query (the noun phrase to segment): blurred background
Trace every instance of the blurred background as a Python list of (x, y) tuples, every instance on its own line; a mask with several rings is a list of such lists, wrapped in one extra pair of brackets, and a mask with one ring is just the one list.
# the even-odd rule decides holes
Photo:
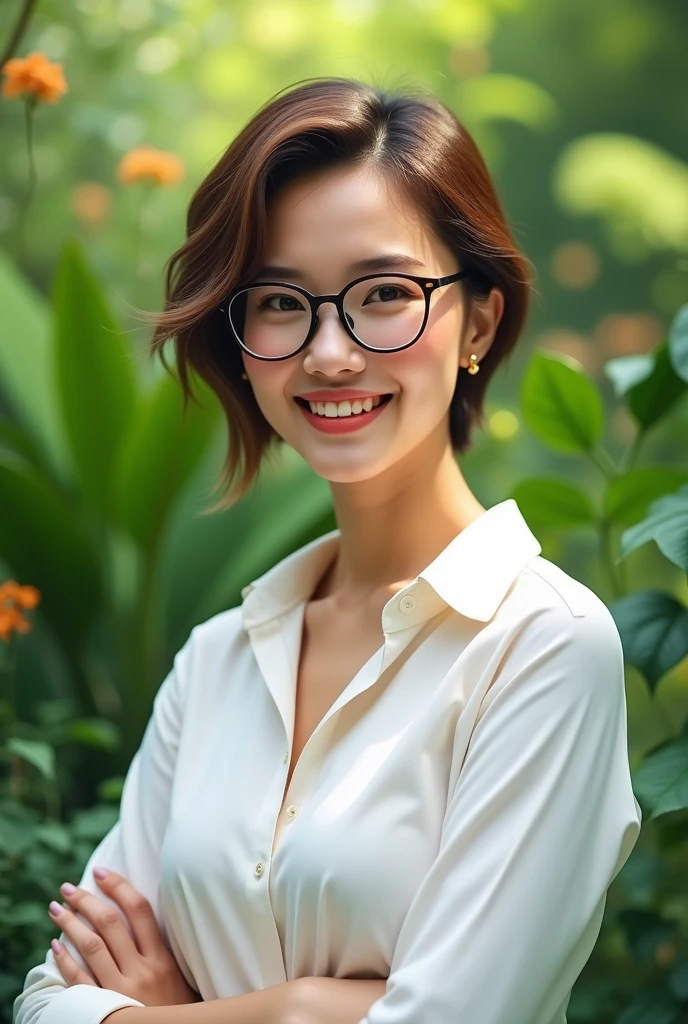
[[(335, 525), (327, 488), (292, 451), (269, 463), (254, 490), (229, 511), (207, 516), (226, 443), (225, 425), (213, 397), (197, 382), (200, 405), (183, 416), (176, 383), (145, 355), (148, 337), (132, 310), (161, 308), (165, 262), (184, 239), (188, 199), (248, 118), (279, 89), (310, 76), (347, 75), (390, 90), (421, 85), (449, 105), (474, 136), (491, 170), (515, 238), (537, 269), (528, 329), (488, 391), (486, 426), (460, 464), (471, 486), (485, 506), (514, 495), (549, 557), (620, 609), (617, 621), (628, 646), (629, 746), (634, 770), (657, 747), (680, 736), (688, 710), (688, 635), (686, 567), (662, 547), (652, 527), (621, 555), (624, 531), (642, 526), (653, 500), (676, 494), (687, 535), (688, 429), (684, 309), (688, 303), (688, 5), (682, 0), (235, 0), (78, 0), (74, 3), (0, 3), (0, 64), (4, 64), (0, 128), (0, 579), (17, 584), (0, 615), (4, 791), (0, 822), (0, 998), (7, 1008), (29, 965), (43, 959), (54, 929), (43, 907), (61, 881), (72, 877), (116, 817), (122, 778), (140, 741), (156, 690), (194, 624), (240, 601), (240, 588), (290, 551)], [(672, 881), (685, 863), (685, 811), (642, 839), (614, 887), (600, 943), (576, 990), (568, 1019), (635, 1024), (688, 1020), (685, 895)], [(653, 605), (652, 651), (630, 650), (650, 605), (640, 590), (664, 594), (663, 618)], [(685, 754), (673, 783), (688, 792)], [(656, 646), (673, 629), (673, 654)], [(33, 66), (6, 64), (35, 54)]]

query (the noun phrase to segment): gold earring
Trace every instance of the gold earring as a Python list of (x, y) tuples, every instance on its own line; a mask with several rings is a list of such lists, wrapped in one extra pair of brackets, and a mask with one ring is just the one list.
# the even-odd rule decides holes
[(479, 371), (480, 367), (477, 361), (477, 357), (475, 353), (471, 353), (470, 357), (470, 363), (468, 367), (467, 366), (468, 372), (472, 375), (476, 375)]
[(242, 379), (247, 380), (248, 380), (248, 376), (245, 372), (243, 373), (242, 374)]

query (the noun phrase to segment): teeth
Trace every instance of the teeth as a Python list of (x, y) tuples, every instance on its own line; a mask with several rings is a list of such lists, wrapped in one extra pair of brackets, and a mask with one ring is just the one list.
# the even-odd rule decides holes
[(342, 417), (346, 417), (364, 412), (369, 412), (380, 404), (382, 396), (376, 396), (373, 398), (367, 398), (363, 400), (343, 401), (338, 403), (332, 402), (308, 402), (312, 413), (332, 418)]

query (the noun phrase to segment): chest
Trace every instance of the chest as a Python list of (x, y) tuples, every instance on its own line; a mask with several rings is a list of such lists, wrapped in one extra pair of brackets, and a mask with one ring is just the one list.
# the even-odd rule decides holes
[(366, 621), (325, 618), (320, 612), (309, 607), (305, 613), (301, 648), (297, 676), (292, 754), (287, 779), (287, 789), (295, 767), (304, 748), (317, 726), (353, 678), (384, 642), (379, 619), (372, 616)]

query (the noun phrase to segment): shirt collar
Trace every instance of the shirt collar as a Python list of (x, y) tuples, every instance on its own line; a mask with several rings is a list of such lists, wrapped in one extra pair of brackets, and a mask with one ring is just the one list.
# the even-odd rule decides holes
[[(382, 624), (384, 633), (413, 626), (449, 605), (465, 617), (485, 622), (491, 619), (522, 569), (541, 552), (541, 545), (529, 528), (515, 500), (511, 498), (492, 506), (465, 527), (411, 583), (391, 597), (383, 609)], [(242, 589), (242, 618), (246, 630), (262, 625), (284, 614), (297, 604), (309, 598), (338, 548), (340, 532), (337, 528), (292, 553)]]

